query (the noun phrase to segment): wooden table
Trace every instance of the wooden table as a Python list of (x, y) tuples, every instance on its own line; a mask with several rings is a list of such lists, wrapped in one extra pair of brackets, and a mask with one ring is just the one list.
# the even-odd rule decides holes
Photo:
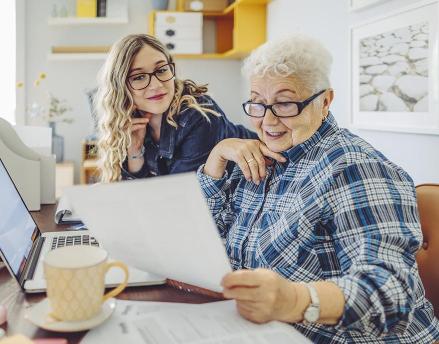
[[(17, 334), (20, 333), (32, 338), (51, 337), (58, 337), (67, 338), (70, 343), (79, 343), (86, 332), (68, 333), (56, 333), (37, 328), (27, 320), (24, 317), (27, 308), (43, 299), (47, 295), (43, 294), (31, 294), (25, 295), (21, 290), (18, 285), (8, 272), (5, 267), (0, 270), (0, 304), (5, 304), (8, 308), (8, 323), (1, 327), (6, 330), (7, 335)], [(201, 303), (217, 301), (217, 299), (190, 293), (179, 290), (165, 285), (160, 286), (138, 287), (132, 287), (127, 289), (117, 297), (120, 299), (132, 300), (159, 301), (193, 303)], [(55, 205), (42, 206), (41, 211), (32, 213), (33, 218), (37, 223), (42, 232), (50, 231), (62, 230), (69, 226), (58, 226), (53, 221), (55, 209)]]

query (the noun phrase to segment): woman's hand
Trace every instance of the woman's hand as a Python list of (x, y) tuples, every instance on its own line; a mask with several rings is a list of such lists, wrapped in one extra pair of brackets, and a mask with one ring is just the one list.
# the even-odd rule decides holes
[(130, 127), (131, 135), (131, 144), (128, 148), (128, 155), (138, 155), (143, 145), (146, 133), (146, 129), (152, 115), (148, 113), (141, 115), (143, 116), (138, 118), (134, 116), (131, 120), (131, 129)]
[(265, 144), (258, 140), (232, 138), (231, 138), (220, 141), (212, 150), (208, 158), (204, 168), (204, 173), (219, 180), (223, 175), (228, 161), (233, 161), (238, 164), (244, 175), (247, 180), (252, 180), (257, 184), (266, 177), (266, 157), (274, 159), (280, 162), (284, 162), (287, 160), (279, 153), (273, 152), (267, 148)]
[[(239, 270), (228, 274), (222, 279), (223, 293), (224, 297), (236, 300), (239, 313), (245, 318), (256, 323), (262, 323), (275, 320), (291, 323), (295, 323), (303, 321), (303, 315), (311, 302), (311, 298), (306, 285), (302, 283), (293, 282), (284, 278), (275, 272), (267, 269), (257, 269), (253, 270)], [(343, 315), (345, 304), (345, 300), (343, 292), (335, 283), (328, 281), (317, 281), (312, 283), (317, 291), (320, 301), (320, 312), (318, 322), (323, 324), (334, 325), (338, 323)]]
[[(136, 173), (143, 167), (144, 163), (144, 158), (140, 157), (145, 138), (147, 126), (151, 118), (152, 114), (147, 113), (143, 113), (141, 117), (132, 117), (130, 130), (131, 136), (131, 145), (127, 148), (128, 160), (128, 171), (132, 173)], [(139, 157), (140, 158), (129, 158), (133, 156)]]
[(301, 320), (302, 314), (296, 314), (296, 310), (298, 303), (298, 292), (297, 288), (299, 284), (289, 281), (273, 271), (266, 269), (258, 269), (254, 270), (239, 270), (228, 274), (223, 278), (222, 283), (224, 289), (223, 294), (225, 298), (234, 299), (236, 300), (239, 313), (245, 318), (256, 323), (263, 323), (275, 320), (287, 322), (296, 322)]

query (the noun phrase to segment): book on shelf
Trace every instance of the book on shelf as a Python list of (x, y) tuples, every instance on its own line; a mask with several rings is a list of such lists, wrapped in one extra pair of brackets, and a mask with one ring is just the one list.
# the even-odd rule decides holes
[(97, 17), (106, 17), (106, 14), (107, 0), (97, 0)]
[(76, 16), (79, 17), (96, 17), (97, 15), (97, 0), (76, 0)]

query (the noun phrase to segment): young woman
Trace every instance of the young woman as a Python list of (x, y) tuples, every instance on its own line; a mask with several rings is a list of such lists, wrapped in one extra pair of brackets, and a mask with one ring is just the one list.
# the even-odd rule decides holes
[(207, 87), (198, 85), (190, 80), (181, 80), (176, 77), (176, 70), (172, 57), (161, 42), (151, 36), (143, 34), (128, 35), (113, 45), (106, 62), (100, 74), (100, 82), (96, 100), (96, 104), (100, 120), (100, 137), (98, 143), (100, 159), (101, 181), (107, 182), (183, 172), (194, 171), (205, 162), (212, 148), (220, 141), (226, 138), (257, 138), (256, 134), (239, 125), (235, 125), (229, 121), (214, 100), (207, 95)]

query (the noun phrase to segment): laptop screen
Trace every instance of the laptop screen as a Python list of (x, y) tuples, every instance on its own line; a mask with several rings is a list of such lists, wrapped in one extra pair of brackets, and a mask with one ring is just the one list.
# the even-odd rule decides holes
[(3, 163), (0, 158), (0, 250), (4, 259), (18, 280), (24, 269), (32, 247), (33, 242), (37, 237), (39, 233), (38, 228), (16, 188)]

